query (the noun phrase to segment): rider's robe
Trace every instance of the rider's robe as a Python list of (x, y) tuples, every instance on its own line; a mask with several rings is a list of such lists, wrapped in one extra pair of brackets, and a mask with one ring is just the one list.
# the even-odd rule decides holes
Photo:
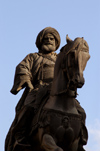
[(18, 104), (16, 109), (19, 110), (21, 106), (19, 106), (25, 104), (30, 104), (31, 102), (35, 100), (36, 94), (35, 96), (35, 92), (37, 92), (41, 85), (46, 85), (53, 81), (54, 73), (54, 67), (57, 55), (56, 53), (51, 53), (53, 54), (49, 55), (44, 54), (44, 55), (40, 53), (32, 53), (28, 55), (18, 64), (18, 66), (16, 68), (14, 83), (13, 88), (11, 90), (12, 93), (15, 94), (22, 88), (26, 86), (26, 82), (30, 80), (34, 88), (34, 90), (30, 93), (26, 91), (23, 95), (19, 103)]
[[(54, 76), (54, 67), (57, 55), (56, 53), (47, 54), (37, 53), (32, 53), (28, 55), (17, 65), (15, 74), (14, 83), (14, 84), (11, 90), (11, 93), (16, 94), (17, 94), (19, 90), (25, 87), (24, 93), (23, 94), (16, 107), (16, 115), (14, 120), (7, 135), (5, 143), (5, 151), (11, 150), (12, 151), (12, 148), (10, 150), (10, 145), (12, 146), (12, 135), (11, 137), (12, 129), (14, 129), (19, 128), (15, 131), (19, 131), (20, 128), (20, 123), (21, 120), (24, 124), (25, 117), (30, 109), (29, 107), (31, 106), (33, 111), (34, 108), (37, 109), (43, 96), (45, 95), (47, 91), (47, 89), (45, 89), (46, 91), (43, 91), (43, 87), (45, 87), (51, 84), (52, 81)], [(34, 88), (30, 93), (29, 90), (27, 87), (27, 81), (30, 81), (32, 84)], [(19, 127), (18, 125), (18, 121), (17, 123), (21, 110), (23, 113), (22, 119), (19, 121)], [(28, 109), (26, 108), (24, 112), (23, 108), (24, 106), (27, 107), (28, 107)], [(28, 118), (27, 116), (26, 118)], [(23, 117), (24, 116), (24, 118)]]

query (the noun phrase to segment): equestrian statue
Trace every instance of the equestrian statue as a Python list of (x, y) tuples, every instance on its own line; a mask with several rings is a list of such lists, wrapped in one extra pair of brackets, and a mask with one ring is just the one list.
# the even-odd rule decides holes
[(62, 47), (58, 56), (55, 52), (58, 48), (60, 44), (60, 36), (57, 30), (51, 27), (46, 27), (39, 33), (36, 39), (36, 45), (38, 49), (38, 53), (33, 53), (29, 54), (17, 65), (14, 80), (14, 84), (11, 90), (11, 93), (16, 94), (22, 89), (25, 88), (23, 94), (18, 103), (16, 107), (16, 113), (15, 118), (12, 124), (6, 137), (5, 144), (5, 151), (84, 151), (86, 150), (82, 147), (87, 144), (88, 136), (88, 132), (85, 124), (86, 116), (85, 110), (81, 106), (77, 99), (77, 88), (81, 88), (85, 82), (83, 72), (90, 57), (89, 52), (89, 46), (82, 36), (82, 38), (77, 37), (74, 41), (69, 38), (67, 34), (66, 39), (67, 44)]

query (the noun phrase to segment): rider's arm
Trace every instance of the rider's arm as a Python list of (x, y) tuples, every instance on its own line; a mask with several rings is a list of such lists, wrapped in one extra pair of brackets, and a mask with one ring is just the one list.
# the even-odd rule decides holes
[(32, 82), (32, 75), (31, 71), (33, 64), (34, 59), (33, 54), (30, 54), (28, 55), (17, 65), (15, 74), (14, 83), (14, 84), (11, 90), (11, 93), (16, 94), (23, 88), (26, 87), (28, 87), (30, 90), (34, 88)]

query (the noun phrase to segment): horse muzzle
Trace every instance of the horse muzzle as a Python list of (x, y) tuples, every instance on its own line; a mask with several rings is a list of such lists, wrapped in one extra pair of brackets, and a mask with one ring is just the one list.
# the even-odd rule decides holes
[(77, 75), (75, 79), (75, 83), (78, 89), (79, 88), (80, 88), (84, 85), (85, 81), (84, 77), (81, 77)]
[(76, 77), (71, 80), (70, 81), (70, 85), (73, 85), (75, 87), (80, 88), (84, 85), (85, 81), (84, 77), (82, 76), (81, 78), (78, 74)]

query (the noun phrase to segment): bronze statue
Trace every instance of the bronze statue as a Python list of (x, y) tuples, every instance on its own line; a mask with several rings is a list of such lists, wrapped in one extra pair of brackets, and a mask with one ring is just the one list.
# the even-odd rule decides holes
[(77, 93), (77, 88), (81, 88), (84, 83), (83, 72), (85, 68), (87, 62), (89, 58), (89, 48), (87, 42), (82, 38), (76, 38), (73, 42), (67, 35), (67, 44), (63, 47), (61, 49), (59, 54), (54, 53), (58, 48), (60, 44), (60, 36), (58, 32), (54, 28), (48, 27), (40, 32), (37, 37), (36, 41), (36, 45), (40, 52), (27, 55), (25, 59), (16, 67), (15, 79), (14, 80), (14, 85), (11, 91), (13, 94), (17, 94), (21, 89), (25, 87), (24, 92), (16, 107), (16, 115), (6, 138), (5, 145), (5, 151), (34, 151), (32, 150), (41, 151), (84, 151), (83, 145), (86, 145), (88, 137), (87, 128), (86, 130), (85, 121), (86, 115), (84, 110), (76, 99)]

